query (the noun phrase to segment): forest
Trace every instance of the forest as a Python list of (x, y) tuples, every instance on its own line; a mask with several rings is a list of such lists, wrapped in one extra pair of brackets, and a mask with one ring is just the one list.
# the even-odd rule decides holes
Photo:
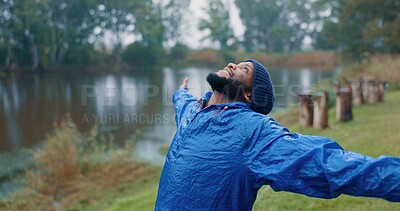
[[(73, 0), (69, 1), (59, 0), (1, 0), (0, 5), (0, 66), (4, 69), (22, 69), (29, 70), (45, 69), (69, 65), (80, 66), (110, 64), (117, 65), (154, 65), (166, 63), (171, 58), (184, 60), (190, 49), (186, 43), (181, 42), (183, 28), (191, 0), (122, 0), (118, 1), (106, 0)], [(400, 0), (394, 0), (268, 0), (231, 0), (239, 10), (240, 18), (245, 28), (244, 36), (235, 37), (230, 20), (231, 12), (225, 0), (207, 0), (207, 6), (201, 9), (207, 14), (202, 17), (197, 27), (199, 30), (207, 32), (204, 38), (212, 42), (217, 50), (221, 52), (235, 51), (277, 53), (300, 52), (305, 39), (309, 41), (313, 50), (333, 50), (347, 60), (360, 61), (376, 54), (395, 54), (400, 53)], [(126, 35), (134, 36), (134, 42), (123, 46), (123, 40)], [(112, 41), (105, 43), (106, 38)]]

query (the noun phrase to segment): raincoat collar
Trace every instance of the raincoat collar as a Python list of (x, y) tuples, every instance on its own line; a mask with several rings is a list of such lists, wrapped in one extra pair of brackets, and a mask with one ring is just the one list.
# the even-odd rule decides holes
[(238, 102), (228, 103), (219, 104), (215, 104), (208, 106), (207, 105), (207, 104), (213, 93), (214, 92), (209, 91), (204, 94), (202, 98), (199, 99), (199, 102), (201, 102), (203, 106), (203, 109), (207, 107), (224, 107), (226, 106), (230, 108), (240, 108), (238, 107), (245, 108), (249, 108), (249, 105), (245, 104), (247, 103), (236, 101)]

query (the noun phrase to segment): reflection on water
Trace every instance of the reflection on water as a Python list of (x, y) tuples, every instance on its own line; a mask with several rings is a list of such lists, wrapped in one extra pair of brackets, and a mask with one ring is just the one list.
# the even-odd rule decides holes
[[(205, 79), (208, 73), (213, 72), (210, 68), (167, 68), (124, 74), (77, 74), (67, 75), (55, 74), (22, 76), (17, 78), (4, 78), (0, 80), (0, 145), (0, 151), (10, 151), (23, 147), (30, 147), (40, 142), (52, 129), (53, 122), (58, 121), (68, 112), (80, 131), (87, 131), (97, 124), (102, 132), (112, 134), (116, 140), (124, 140), (134, 135), (137, 139), (136, 154), (142, 158), (162, 163), (163, 158), (159, 155), (158, 150), (161, 145), (169, 143), (175, 133), (174, 110), (172, 103), (172, 94), (180, 85), (184, 77), (189, 76), (189, 91), (198, 98), (210, 89)], [(318, 80), (332, 77), (336, 72), (321, 72), (304, 69), (294, 71), (285, 69), (271, 69), (270, 73), (274, 84), (277, 98), (274, 111), (285, 108), (295, 100), (297, 93), (309, 90)]]

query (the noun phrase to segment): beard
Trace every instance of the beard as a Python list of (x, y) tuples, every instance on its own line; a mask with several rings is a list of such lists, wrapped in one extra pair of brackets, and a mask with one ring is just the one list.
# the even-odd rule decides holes
[(239, 100), (244, 98), (244, 95), (245, 91), (249, 91), (250, 87), (244, 84), (238, 80), (236, 79), (230, 79), (223, 77), (218, 76), (216, 73), (211, 73), (207, 75), (207, 81), (210, 85), (213, 91), (215, 91), (219, 92), (227, 97), (231, 100)]

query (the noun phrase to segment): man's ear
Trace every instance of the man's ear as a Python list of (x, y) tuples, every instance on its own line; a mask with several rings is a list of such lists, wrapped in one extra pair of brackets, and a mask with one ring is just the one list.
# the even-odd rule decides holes
[(246, 92), (244, 95), (245, 102), (246, 104), (250, 104), (251, 102), (251, 92)]

